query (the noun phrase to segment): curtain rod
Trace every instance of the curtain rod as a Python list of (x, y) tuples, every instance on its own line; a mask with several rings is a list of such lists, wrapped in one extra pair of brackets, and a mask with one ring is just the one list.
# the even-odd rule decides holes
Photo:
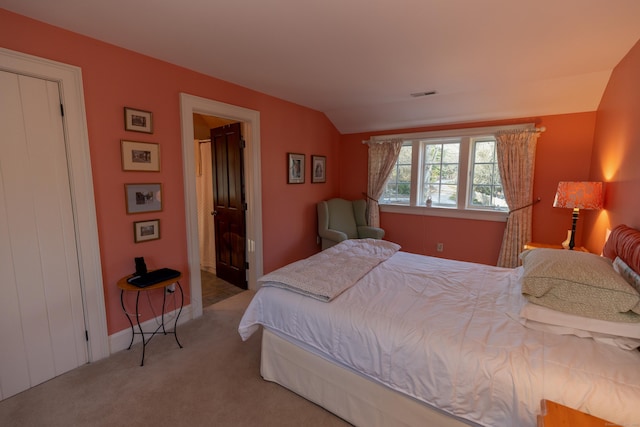
[[(497, 126), (493, 126), (474, 128), (467, 128), (430, 131), (403, 134), (383, 135), (377, 135), (373, 136), (368, 140), (363, 140), (362, 144), (376, 143), (378, 139), (390, 140), (391, 139), (411, 139), (448, 136), (468, 136), (479, 133), (495, 133), (502, 130), (520, 129), (521, 131), (542, 133), (546, 131), (546, 126), (537, 127), (532, 123), (526, 124), (511, 125)], [(522, 127), (527, 126), (527, 128)]]
[(527, 129), (523, 129), (522, 131), (531, 132), (537, 132), (541, 133), (546, 131), (546, 127), (544, 126), (542, 126), (538, 128)]

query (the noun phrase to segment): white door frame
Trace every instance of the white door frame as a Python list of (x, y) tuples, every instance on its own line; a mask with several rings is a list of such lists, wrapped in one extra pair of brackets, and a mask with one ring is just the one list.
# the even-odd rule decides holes
[(64, 118), (63, 123), (66, 141), (76, 238), (78, 249), (78, 259), (85, 314), (85, 322), (88, 334), (88, 360), (92, 362), (110, 356), (109, 348), (98, 233), (87, 127), (81, 68), (2, 48), (0, 48), (0, 69), (10, 72), (57, 82), (60, 89), (61, 101), (64, 106)]
[(263, 268), (262, 235), (261, 174), (260, 149), (260, 112), (187, 94), (181, 92), (180, 97), (182, 136), (183, 168), (188, 258), (191, 289), (191, 311), (193, 319), (202, 315), (202, 291), (201, 287), (199, 243), (197, 213), (197, 207), (193, 117), (194, 113), (230, 119), (242, 122), (242, 133), (246, 144), (244, 160), (245, 192), (247, 206), (246, 219), (247, 259), (249, 264), (248, 275), (248, 288), (257, 291), (257, 279), (262, 276)]

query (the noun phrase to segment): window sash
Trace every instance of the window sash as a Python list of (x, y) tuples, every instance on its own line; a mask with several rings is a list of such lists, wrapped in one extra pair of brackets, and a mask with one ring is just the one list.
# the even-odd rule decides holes
[[(411, 156), (407, 159), (405, 159), (408, 149), (411, 148), (411, 144), (403, 144), (399, 157), (390, 176), (385, 185), (385, 191), (381, 199), (380, 204), (390, 204), (410, 205), (411, 182), (413, 169), (412, 164), (413, 161)], [(406, 198), (401, 196), (406, 194)]]
[[(422, 154), (422, 160), (420, 164), (420, 177), (416, 182), (420, 184), (416, 190), (418, 194), (416, 205), (426, 205), (427, 198), (431, 196), (433, 207), (456, 207), (459, 199), (460, 142), (459, 138), (447, 139), (428, 139), (420, 141), (417, 145)], [(434, 172), (433, 176), (430, 172)]]
[[(502, 193), (502, 186), (497, 159), (497, 141), (495, 137), (490, 137), (472, 138), (470, 142), (472, 146), (472, 155), (470, 158), (470, 182), (467, 194), (467, 206), (472, 209), (478, 209), (499, 210), (504, 211), (509, 210), (503, 198), (502, 203), (493, 195)], [(480, 158), (482, 148), (484, 144), (490, 144), (492, 149), (490, 158)], [(488, 180), (478, 181), (478, 168), (488, 170)], [(480, 198), (488, 198), (488, 203), (475, 203), (474, 201), (476, 196)]]

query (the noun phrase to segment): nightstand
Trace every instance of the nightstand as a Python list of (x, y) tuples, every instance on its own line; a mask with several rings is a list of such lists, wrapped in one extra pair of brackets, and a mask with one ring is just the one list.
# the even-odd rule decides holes
[[(531, 249), (540, 248), (561, 249), (565, 250), (564, 249), (561, 244), (549, 244), (533, 242), (529, 242), (524, 245), (524, 250)], [(581, 246), (579, 247), (575, 246), (573, 251), (589, 252), (587, 249)]]
[[(131, 326), (132, 336), (128, 349), (131, 349), (134, 342), (135, 335), (141, 335), (142, 339), (142, 355), (140, 367), (144, 365), (145, 352), (148, 342), (157, 334), (162, 333), (165, 335), (170, 334), (174, 335), (176, 342), (181, 349), (184, 346), (178, 341), (177, 328), (178, 320), (183, 308), (184, 302), (184, 293), (179, 281), (182, 277), (182, 273), (176, 277), (169, 279), (144, 287), (138, 287), (131, 284), (127, 281), (134, 275), (129, 275), (122, 278), (116, 283), (121, 292), (120, 299), (122, 308)], [(154, 331), (144, 331), (140, 321), (139, 301), (141, 293), (155, 290), (160, 290), (163, 294), (162, 308), (159, 310), (161, 314), (161, 321)], [(180, 293), (179, 308), (176, 303), (177, 314), (174, 321), (173, 330), (167, 331), (165, 320), (165, 311), (167, 307), (167, 288), (174, 283), (178, 286), (176, 288)], [(131, 313), (125, 308), (124, 296), (124, 292), (136, 292), (135, 313)], [(134, 325), (132, 317), (134, 317), (140, 332), (135, 331)]]
[(549, 400), (542, 400), (541, 405), (541, 413), (537, 418), (537, 427), (544, 427), (603, 427), (607, 426), (610, 427), (618, 425), (581, 412)]

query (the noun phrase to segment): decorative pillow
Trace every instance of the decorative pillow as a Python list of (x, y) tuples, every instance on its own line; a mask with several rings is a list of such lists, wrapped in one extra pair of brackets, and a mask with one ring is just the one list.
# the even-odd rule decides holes
[(523, 252), (520, 256), (523, 262), (523, 275), (522, 292), (529, 301), (556, 310), (581, 316), (605, 320), (623, 322), (640, 322), (640, 294), (617, 273), (613, 269), (611, 261), (606, 258), (593, 254), (575, 251), (550, 249), (534, 249)]
[(619, 273), (633, 288), (640, 293), (640, 275), (628, 266), (620, 257), (616, 257), (613, 263), (613, 267), (615, 271)]
[(573, 335), (584, 338), (590, 338), (594, 340), (628, 350), (640, 347), (640, 323), (614, 322), (584, 317), (554, 310), (537, 304), (525, 303), (520, 313), (520, 322), (528, 328), (561, 335)]
[(637, 273), (640, 273), (640, 231), (624, 225), (617, 225), (611, 232), (603, 248), (603, 255), (612, 261), (618, 256)]

